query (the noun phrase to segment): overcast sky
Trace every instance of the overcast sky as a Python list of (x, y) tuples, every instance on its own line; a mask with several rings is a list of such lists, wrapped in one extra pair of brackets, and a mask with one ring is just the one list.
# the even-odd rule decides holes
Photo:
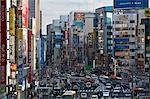
[(60, 14), (61, 15), (65, 15), (69, 14), (69, 12), (78, 10), (81, 11), (79, 10), (88, 11), (93, 11), (97, 8), (99, 7), (111, 5), (113, 4), (113, 0), (41, 0), (41, 4), (42, 16), (43, 17), (42, 21), (43, 26), (42, 27), (44, 35), (46, 31), (46, 25), (52, 23), (52, 20), (55, 19), (59, 19)]

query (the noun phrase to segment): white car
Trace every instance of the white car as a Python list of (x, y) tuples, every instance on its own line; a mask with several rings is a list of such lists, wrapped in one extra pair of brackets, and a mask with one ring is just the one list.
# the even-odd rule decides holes
[(81, 93), (81, 99), (87, 99), (87, 93)]
[(110, 96), (110, 92), (106, 90), (107, 91), (103, 91), (103, 97), (109, 97)]
[(90, 88), (92, 86), (91, 83), (92, 82), (87, 82), (86, 85), (87, 88)]
[(91, 99), (98, 99), (98, 95), (92, 95)]
[(106, 83), (106, 89), (111, 89), (111, 83)]

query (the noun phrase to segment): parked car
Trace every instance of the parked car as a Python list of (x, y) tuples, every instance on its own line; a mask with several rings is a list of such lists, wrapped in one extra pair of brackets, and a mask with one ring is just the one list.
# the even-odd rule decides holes
[(98, 95), (92, 95), (91, 99), (98, 99)]
[(87, 93), (81, 93), (81, 97), (80, 95), (81, 99), (87, 99)]

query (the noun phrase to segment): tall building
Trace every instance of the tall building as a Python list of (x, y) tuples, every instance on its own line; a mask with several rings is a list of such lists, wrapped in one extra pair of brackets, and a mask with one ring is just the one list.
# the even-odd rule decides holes
[(95, 13), (90, 12), (86, 12), (85, 14), (84, 12), (84, 18), (83, 33), (83, 37), (84, 51), (84, 58), (85, 64), (89, 65), (89, 67), (90, 65), (92, 69), (93, 63), (95, 60), (95, 48), (94, 44), (95, 46), (94, 42), (96, 39), (94, 35), (95, 35), (94, 32), (95, 34), (94, 29), (95, 29), (94, 24)]
[(113, 37), (112, 32), (112, 17), (113, 7), (111, 6), (107, 6), (105, 7), (98, 8), (96, 9), (97, 19), (97, 46), (96, 55), (97, 59), (96, 63), (97, 62), (99, 66), (109, 66), (111, 58), (112, 55), (113, 57), (113, 42), (112, 38), (113, 40), (112, 35)]
[(150, 30), (149, 32), (150, 26), (150, 8), (146, 8), (148, 9), (139, 10), (138, 13), (138, 23), (137, 27), (138, 25), (137, 34), (137, 40), (138, 44), (137, 45), (137, 49), (138, 51), (136, 56), (137, 68), (141, 70), (142, 71), (149, 72), (150, 56), (150, 45), (149, 47), (150, 41)]
[[(144, 47), (145, 40), (144, 42), (145, 34), (145, 30), (144, 21), (140, 19), (141, 15), (144, 15), (140, 12), (138, 11), (147, 8), (148, 8), (148, 0), (132, 1), (114, 0), (114, 4), (113, 19), (113, 24), (114, 50), (114, 58), (116, 59), (117, 63), (117, 72), (130, 72), (133, 74), (135, 74), (140, 67), (141, 71), (145, 70), (144, 69), (145, 63), (145, 45)], [(148, 42), (147, 38), (146, 41)], [(148, 57), (148, 54), (147, 55)]]
[(113, 17), (113, 34), (114, 40), (113, 38), (114, 42), (114, 56), (117, 61), (118, 65), (117, 68), (118, 72), (122, 72), (123, 71), (125, 72), (126, 69), (129, 70), (136, 64), (135, 58), (137, 46), (135, 45), (137, 44), (136, 39), (136, 34), (137, 18), (137, 14), (135, 10), (131, 11), (132, 10), (124, 10), (126, 11), (120, 10), (116, 10), (118, 11), (114, 12)]

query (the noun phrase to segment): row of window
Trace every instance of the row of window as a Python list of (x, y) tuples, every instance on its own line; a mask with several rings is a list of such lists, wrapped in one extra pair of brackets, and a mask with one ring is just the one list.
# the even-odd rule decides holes
[[(128, 24), (128, 21), (113, 21), (113, 24)], [(135, 23), (135, 20), (130, 20), (129, 23)]]

